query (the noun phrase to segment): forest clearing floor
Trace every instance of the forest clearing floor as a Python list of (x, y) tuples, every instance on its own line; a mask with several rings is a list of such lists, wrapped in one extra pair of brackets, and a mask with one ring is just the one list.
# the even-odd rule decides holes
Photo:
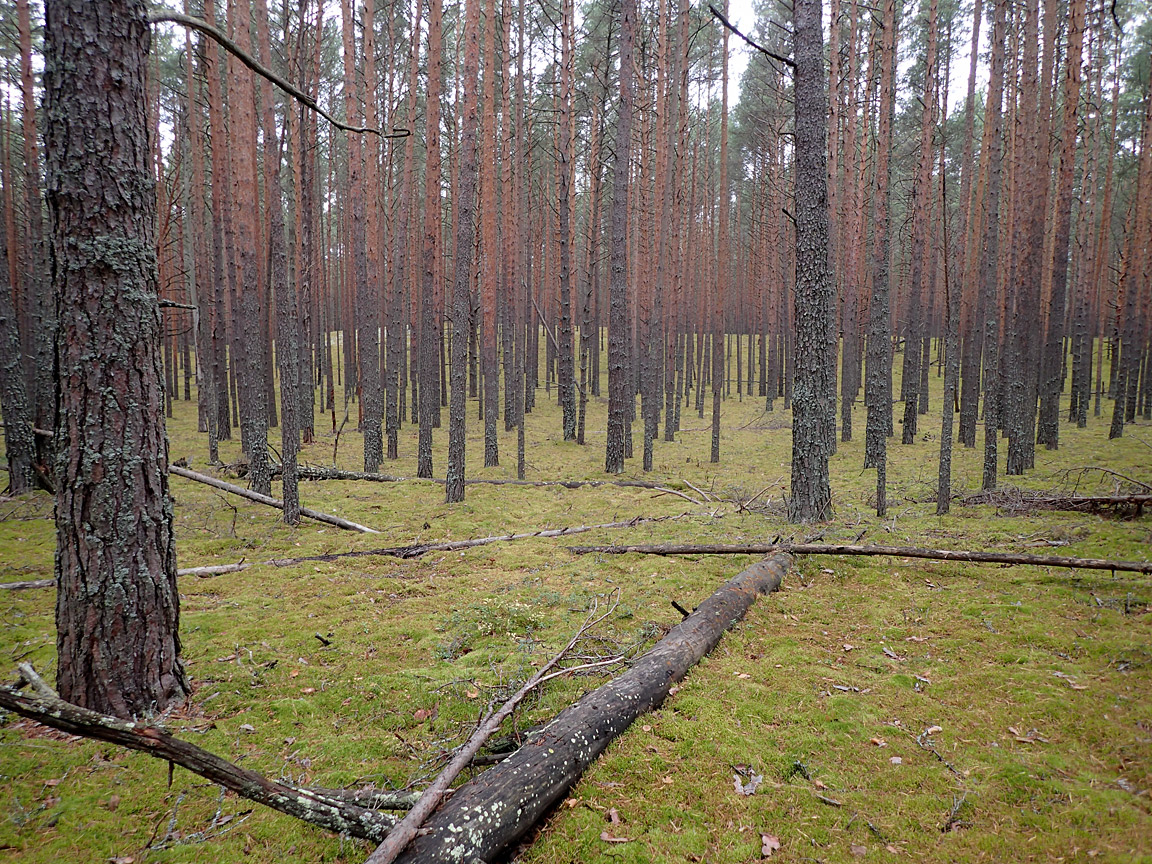
[[(800, 557), (781, 591), (760, 600), (658, 710), (620, 737), (513, 857), (526, 864), (670, 861), (787, 861), (1152, 861), (1152, 579), (1131, 574), (872, 558)], [(875, 473), (862, 470), (864, 411), (855, 411), (856, 438), (832, 457), (833, 522), (805, 530), (785, 522), (791, 411), (764, 412), (760, 396), (725, 401), (720, 464), (708, 464), (709, 420), (686, 412), (675, 443), (657, 442), (655, 471), (639, 471), (640, 429), (627, 477), (689, 482), (718, 499), (699, 504), (648, 489), (469, 486), (464, 504), (445, 506), (442, 486), (429, 482), (301, 482), (304, 505), (377, 528), (384, 537), (352, 534), (319, 524), (281, 525), (279, 512), (173, 477), (179, 567), (225, 564), (659, 516), (683, 518), (557, 539), (533, 539), (405, 560), (371, 557), (250, 569), (209, 578), (181, 577), (183, 652), (195, 690), (187, 713), (166, 720), (172, 731), (246, 767), (313, 786), (423, 787), (469, 733), (488, 703), (524, 681), (579, 628), (594, 600), (619, 591), (619, 607), (599, 629), (604, 656), (648, 647), (681, 618), (671, 601), (690, 609), (754, 559), (747, 556), (573, 556), (562, 547), (579, 543), (801, 541), (822, 532), (823, 540), (1146, 560), (1152, 547), (1152, 514), (1134, 520), (1067, 512), (1010, 513), (955, 501), (949, 516), (934, 515), (940, 403), (936, 392), (916, 445), (889, 444), (889, 516), (878, 520), (870, 503)], [(185, 771), (115, 747), (60, 735), (10, 715), (0, 717), (0, 859), (26, 862), (363, 861), (369, 844), (335, 837), (235, 797)], [(1037, 469), (1002, 484), (1108, 495), (1122, 482), (1099, 467), (1152, 483), (1152, 427), (1138, 422), (1108, 442), (1106, 416), (1079, 430), (1062, 423), (1060, 451), (1036, 450)], [(528, 423), (528, 479), (607, 479), (603, 472), (604, 399), (588, 403), (588, 445), (559, 441), (559, 411), (542, 389)], [(54, 541), (51, 499), (39, 493), (0, 502), (0, 582), (51, 578)], [(0, 676), (11, 681), (21, 659), (54, 680), (53, 590), (0, 591)], [(517, 711), (518, 728), (545, 722), (607, 675), (555, 679)], [(208, 471), (194, 403), (178, 401), (169, 428), (172, 458)], [(515, 433), (500, 433), (502, 467), (484, 469), (475, 400), (469, 402), (469, 477), (515, 477)], [(983, 451), (955, 448), (953, 490), (958, 497), (978, 490)], [(303, 448), (302, 462), (332, 465), (331, 419), (318, 414), (316, 442)], [(354, 405), (335, 460), (344, 470), (362, 468)], [(400, 461), (381, 468), (392, 475), (415, 477), (415, 426), (404, 426)], [(447, 411), (433, 451), (442, 477)], [(238, 436), (221, 447), (225, 463), (238, 457)]]

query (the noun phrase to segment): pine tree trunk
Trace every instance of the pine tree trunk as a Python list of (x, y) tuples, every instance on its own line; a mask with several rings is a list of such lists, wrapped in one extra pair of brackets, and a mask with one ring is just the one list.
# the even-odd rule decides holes
[(628, 403), (632, 401), (632, 383), (627, 354), (627, 341), (630, 324), (627, 273), (627, 225), (633, 96), (632, 92), (633, 32), (636, 22), (636, 0), (621, 0), (620, 43), (620, 70), (619, 74), (620, 104), (616, 131), (611, 218), (609, 342), (609, 398), (605, 470), (609, 473), (622, 474), (625, 459)]
[(830, 517), (831, 499), (828, 464), (834, 429), (834, 368), (828, 358), (834, 326), (833, 293), (828, 262), (828, 222), (825, 76), (823, 71), (822, 0), (794, 0), (795, 95), (795, 274), (796, 338), (793, 389), (793, 442), (789, 521), (803, 523), (822, 521)]
[(58, 690), (64, 701), (127, 718), (180, 703), (191, 692), (179, 656), (179, 608), (163, 402), (160, 311), (157, 304), (156, 217), (147, 114), (146, 71), (150, 37), (146, 4), (137, 0), (96, 4), (81, 0), (52, 0), (47, 4), (45, 34), (45, 103), (48, 200), (53, 222), (54, 292), (61, 318), (56, 353), (60, 384), (58, 401), (56, 525)]

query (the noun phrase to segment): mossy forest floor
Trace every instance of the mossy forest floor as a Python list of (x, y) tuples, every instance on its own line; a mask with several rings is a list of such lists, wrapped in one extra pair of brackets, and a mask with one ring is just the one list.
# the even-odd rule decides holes
[[(1146, 576), (1028, 567), (1007, 568), (879, 558), (801, 558), (779, 593), (761, 599), (660, 709), (620, 737), (513, 857), (526, 864), (761, 860), (765, 835), (778, 839), (782, 861), (1152, 861), (1152, 585)], [(658, 442), (652, 479), (687, 480), (728, 500), (702, 506), (645, 489), (469, 486), (465, 504), (445, 506), (442, 486), (427, 482), (302, 482), (305, 504), (380, 529), (384, 536), (356, 535), (311, 522), (286, 528), (273, 510), (173, 477), (180, 567), (229, 563), (683, 513), (682, 519), (558, 539), (504, 543), (410, 560), (366, 557), (181, 580), (183, 649), (195, 690), (188, 711), (168, 722), (190, 740), (255, 770), (313, 785), (422, 787), (469, 732), (488, 701), (522, 681), (574, 633), (595, 600), (619, 591), (620, 606), (598, 631), (605, 652), (653, 642), (679, 619), (671, 600), (690, 608), (753, 560), (749, 557), (572, 556), (564, 547), (574, 543), (799, 539), (816, 532), (787, 525), (782, 504), (789, 474), (790, 412), (765, 413), (761, 397), (725, 401), (720, 464), (708, 464), (709, 421), (687, 412), (675, 443)], [(362, 861), (368, 849), (228, 795), (188, 772), (113, 746), (68, 738), (5, 715), (0, 724), (0, 859), (33, 862)], [(878, 520), (870, 503), (875, 474), (861, 469), (864, 412), (855, 412), (856, 437), (831, 460), (835, 515), (823, 539), (1139, 559), (1152, 552), (1152, 516), (1132, 521), (1055, 511), (1014, 515), (957, 502), (948, 517), (935, 516), (940, 394), (914, 445), (890, 444), (890, 512)], [(1059, 451), (1037, 450), (1035, 471), (1007, 482), (1034, 489), (1112, 490), (1113, 478), (1077, 469), (1094, 465), (1152, 481), (1152, 427), (1136, 423), (1120, 441), (1107, 440), (1107, 418), (1093, 418), (1085, 431), (1062, 425)], [(605, 401), (590, 402), (587, 446), (561, 442), (559, 410), (542, 388), (527, 430), (528, 479), (603, 478)], [(0, 503), (0, 582), (51, 577), (54, 538), (49, 497), (39, 494)], [(53, 590), (0, 591), (0, 674), (10, 681), (21, 658), (54, 677)], [(547, 720), (603, 678), (556, 679), (517, 713), (519, 727)], [(172, 457), (206, 471), (206, 441), (195, 432), (196, 404), (180, 401), (169, 424)], [(481, 428), (471, 401), (468, 476), (515, 477), (515, 435), (501, 432), (501, 468), (482, 469)], [(956, 448), (954, 492), (978, 489), (982, 452)], [(339, 443), (338, 467), (362, 468), (354, 408)], [(332, 464), (331, 420), (321, 416), (304, 461)], [(414, 477), (416, 428), (404, 427), (400, 460), (382, 470)], [(443, 476), (447, 415), (436, 435), (436, 471)], [(754, 795), (737, 794), (734, 778), (763, 777)], [(222, 445), (225, 462), (238, 457), (237, 440)], [(736, 506), (768, 486), (750, 510)]]

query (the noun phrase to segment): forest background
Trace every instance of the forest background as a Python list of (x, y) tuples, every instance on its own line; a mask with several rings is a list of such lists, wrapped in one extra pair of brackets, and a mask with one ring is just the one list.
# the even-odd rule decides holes
[[(824, 413), (816, 442), (833, 459), (836, 497), (816, 503), (840, 540), (881, 529), (924, 544), (935, 530), (983, 544), (1080, 543), (1075, 551), (1140, 558), (1140, 523), (1114, 523), (1094, 517), (1086, 536), (1057, 516), (1029, 533), (932, 524), (927, 512), (949, 509), (952, 416), (958, 411), (957, 487), (986, 497), (966, 505), (1012, 513), (1022, 493), (998, 489), (1004, 473), (1039, 488), (1061, 484), (1066, 493), (1083, 475), (1056, 469), (1107, 468), (1108, 491), (1140, 491), (1140, 438), (1121, 437), (1152, 414), (1149, 377), (1151, 31), (1146, 9), (1081, 4), (832, 4), (828, 51), (827, 198), (832, 312), (822, 350), (797, 353), (795, 334), (808, 309), (794, 295), (796, 210), (789, 12), (760, 8), (739, 96), (729, 105), (729, 39), (707, 8), (644, 3), (629, 17), (613, 4), (188, 8), (349, 125), (407, 137), (349, 134), (281, 95), (212, 42), (161, 26), (154, 41), (151, 83), (166, 404), (176, 457), (243, 475), (259, 492), (276, 472), (293, 522), (293, 466), (300, 452), (313, 463), (448, 482), (314, 500), (368, 525), (387, 513), (389, 534), (429, 537), (432, 521), (449, 536), (541, 527), (569, 511), (583, 524), (607, 508), (623, 517), (680, 514), (615, 488), (572, 509), (561, 492), (516, 490), (525, 503), (511, 520), (507, 500), (468, 487), (469, 506), (445, 509), (468, 477), (556, 479), (643, 470), (691, 498), (693, 533), (731, 539), (782, 534), (795, 496), (783, 481), (797, 367), (823, 369), (823, 387), (804, 394)], [(1056, 740), (1016, 717), (1038, 715), (1059, 726), (1072, 792), (1027, 758), (986, 763), (982, 799), (992, 820), (1015, 820), (1023, 850), (1026, 809), (1049, 830), (1048, 842), (1089, 854), (1088, 838), (1111, 832), (1136, 856), (1144, 820), (1130, 752), (1148, 752), (1127, 681), (1146, 664), (1140, 581), (1053, 587), (1051, 578), (1011, 583), (1036, 604), (1030, 623), (969, 663), (1093, 663), (1060, 669), (1041, 709), (1016, 696), (970, 721), (982, 732), (1008, 730), (1016, 749)], [(3, 309), (4, 422), (13, 490), (51, 481), (53, 319), (37, 130), (36, 10), (18, 1), (7, 20), (7, 93), (1, 148), (10, 310)], [(507, 552), (472, 588), (493, 592), (503, 633), (484, 607), (460, 606), (431, 630), (347, 636), (367, 660), (382, 636), (415, 639), (414, 654), (389, 661), (391, 681), (431, 663), (457, 703), (445, 722), (463, 723), (476, 675), (460, 677), (450, 665), (475, 652), (433, 634), (476, 625), (488, 664), (558, 627), (545, 607), (581, 603)], [(828, 631), (830, 610), (853, 606), (842, 593), (804, 609), (836, 668), (853, 652), (849, 627), (895, 627), (889, 637), (927, 618), (905, 597), (910, 580), (971, 600), (952, 609), (938, 634), (997, 633), (984, 596), (948, 567), (900, 576), (898, 570), (836, 564), (828, 593), (847, 592), (846, 568), (861, 601), (889, 585), (875, 618)], [(179, 495), (180, 554), (231, 558), (287, 542), (335, 551), (323, 535), (228, 521), (241, 512), (194, 491)], [(817, 729), (841, 728), (843, 742), (873, 730), (884, 709), (860, 709), (851, 683), (801, 681), (796, 712), (807, 698), (826, 700)], [(865, 822), (864, 837), (928, 845), (890, 798), (879, 809), (888, 823), (836, 814), (817, 842), (834, 845)], [(1107, 673), (1119, 720), (1073, 731), (1066, 703), (1086, 675)], [(11, 829), (20, 849), (80, 842), (36, 833), (55, 829), (53, 795), (21, 792)], [(28, 594), (9, 600), (13, 656), (44, 649), (48, 611)], [(731, 802), (699, 808), (701, 852), (741, 855), (748, 826), (720, 815)], [(9, 543), (51, 545), (42, 495), (13, 499)], [(956, 828), (970, 786), (949, 775), (921, 802)], [(1060, 600), (1093, 609), (1073, 651), (1054, 634)], [(667, 587), (638, 586), (649, 639), (664, 616)], [(698, 590), (731, 566), (714, 562), (678, 570), (683, 590)], [(588, 596), (640, 564), (597, 563)], [(951, 707), (972, 704), (978, 676), (956, 673)], [(840, 780), (864, 800), (878, 789), (861, 773)], [(1107, 771), (1087, 767), (1105, 739), (1116, 748)], [(299, 577), (309, 602), (331, 603), (330, 591)], [(252, 701), (236, 690), (219, 716), (234, 717)], [(23, 383), (29, 423), (15, 423), (21, 401), (8, 394)], [(422, 724), (417, 712), (394, 712), (398, 730)], [(189, 651), (193, 668), (213, 651), (213, 638)], [(821, 744), (790, 745), (804, 766)], [(286, 648), (261, 629), (246, 644)], [(206, 611), (219, 640), (235, 625)], [(876, 469), (873, 491), (862, 488), (860, 466)], [(236, 579), (237, 603), (260, 582)], [(654, 820), (646, 849), (662, 848)], [(277, 597), (281, 615), (302, 596)]]

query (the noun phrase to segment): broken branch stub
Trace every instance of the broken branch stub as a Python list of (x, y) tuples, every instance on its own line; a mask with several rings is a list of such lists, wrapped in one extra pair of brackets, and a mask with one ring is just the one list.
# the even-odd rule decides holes
[(722, 586), (625, 673), (579, 700), (527, 741), (516, 753), (462, 787), (427, 822), (423, 831), (396, 861), (411, 863), (490, 861), (530, 829), (545, 812), (562, 797), (606, 747), (641, 715), (660, 706), (675, 683), (718, 643), (724, 632), (745, 614), (758, 595), (776, 590), (792, 561), (791, 555), (781, 553), (756, 563)]

